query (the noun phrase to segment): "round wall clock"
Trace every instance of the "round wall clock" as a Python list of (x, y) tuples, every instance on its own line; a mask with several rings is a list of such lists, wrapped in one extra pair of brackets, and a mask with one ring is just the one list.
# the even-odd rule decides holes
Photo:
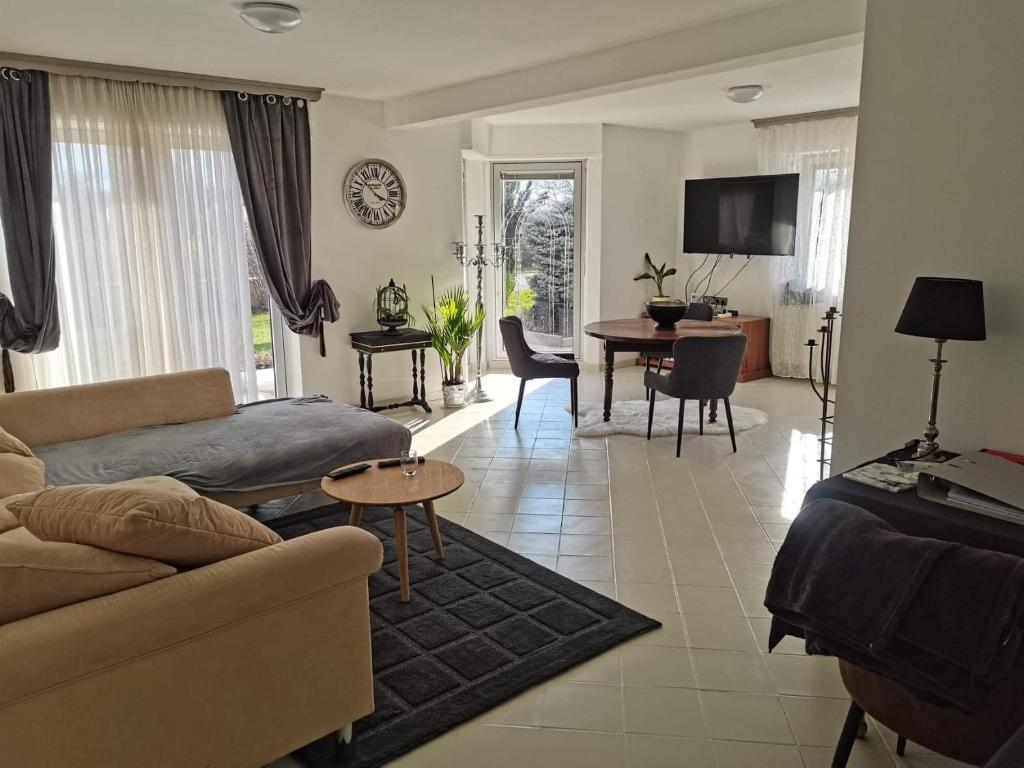
[(394, 166), (382, 159), (368, 159), (357, 163), (347, 173), (343, 187), (343, 195), (350, 214), (359, 222), (374, 228), (385, 228), (394, 223), (403, 213), (406, 200), (406, 189), (402, 177)]

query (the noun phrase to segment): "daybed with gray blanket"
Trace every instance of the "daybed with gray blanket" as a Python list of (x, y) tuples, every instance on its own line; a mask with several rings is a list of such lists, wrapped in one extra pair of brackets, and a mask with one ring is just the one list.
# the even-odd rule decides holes
[(333, 467), (373, 458), (396, 456), (410, 445), (411, 435), (406, 428), (385, 417), (320, 396), (235, 405), (227, 372), (220, 368), (46, 390), (20, 392), (0, 397), (0, 426), (28, 444), (46, 465), (47, 482), (55, 485), (114, 482), (142, 476), (167, 475), (186, 483), (201, 493), (234, 506), (245, 506), (319, 487), (320, 478)]

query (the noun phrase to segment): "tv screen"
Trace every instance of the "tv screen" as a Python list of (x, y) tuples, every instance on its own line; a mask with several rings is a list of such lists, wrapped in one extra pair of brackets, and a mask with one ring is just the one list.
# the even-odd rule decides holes
[(684, 252), (697, 254), (702, 253), (752, 255), (794, 255), (799, 173), (788, 174), (722, 178), (685, 181), (684, 224)]

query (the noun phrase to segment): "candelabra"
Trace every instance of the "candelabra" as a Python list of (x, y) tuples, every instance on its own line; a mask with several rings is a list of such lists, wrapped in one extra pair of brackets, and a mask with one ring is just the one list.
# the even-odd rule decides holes
[[(829, 429), (834, 426), (834, 413), (830, 413), (830, 406), (835, 405), (835, 400), (830, 398), (830, 392), (832, 376), (832, 357), (834, 329), (835, 321), (841, 314), (836, 307), (830, 307), (822, 318), (824, 322), (818, 331), (821, 336), (821, 344), (810, 338), (804, 345), (809, 349), (808, 373), (810, 385), (821, 403), (819, 447), (819, 479), (824, 480), (826, 469), (830, 464), (830, 459), (826, 459), (826, 449), (832, 442), (832, 438), (828, 436)], [(819, 351), (819, 370), (822, 381), (821, 391), (816, 385), (814, 374), (814, 354), (816, 347)]]
[[(453, 242), (453, 253), (460, 265), (475, 267), (476, 271), (477, 290), (476, 311), (481, 314), (484, 310), (483, 297), (483, 278), (484, 268), (488, 266), (499, 268), (514, 258), (511, 247), (501, 243), (492, 243), (493, 255), (487, 256), (483, 236), (484, 216), (477, 214), (476, 219), (477, 242), (471, 247), (475, 250), (475, 255), (469, 253), (470, 245), (464, 242)], [(476, 370), (473, 397), (474, 402), (486, 402), (492, 400), (483, 389), (482, 378), (483, 325), (476, 333), (475, 366)]]

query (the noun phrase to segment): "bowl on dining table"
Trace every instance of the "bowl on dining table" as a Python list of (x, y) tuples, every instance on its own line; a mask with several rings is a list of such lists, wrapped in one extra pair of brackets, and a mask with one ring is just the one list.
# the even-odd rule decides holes
[(647, 303), (646, 308), (648, 314), (657, 324), (657, 328), (663, 330), (673, 330), (677, 322), (685, 317), (688, 303), (678, 300), (654, 302)]

